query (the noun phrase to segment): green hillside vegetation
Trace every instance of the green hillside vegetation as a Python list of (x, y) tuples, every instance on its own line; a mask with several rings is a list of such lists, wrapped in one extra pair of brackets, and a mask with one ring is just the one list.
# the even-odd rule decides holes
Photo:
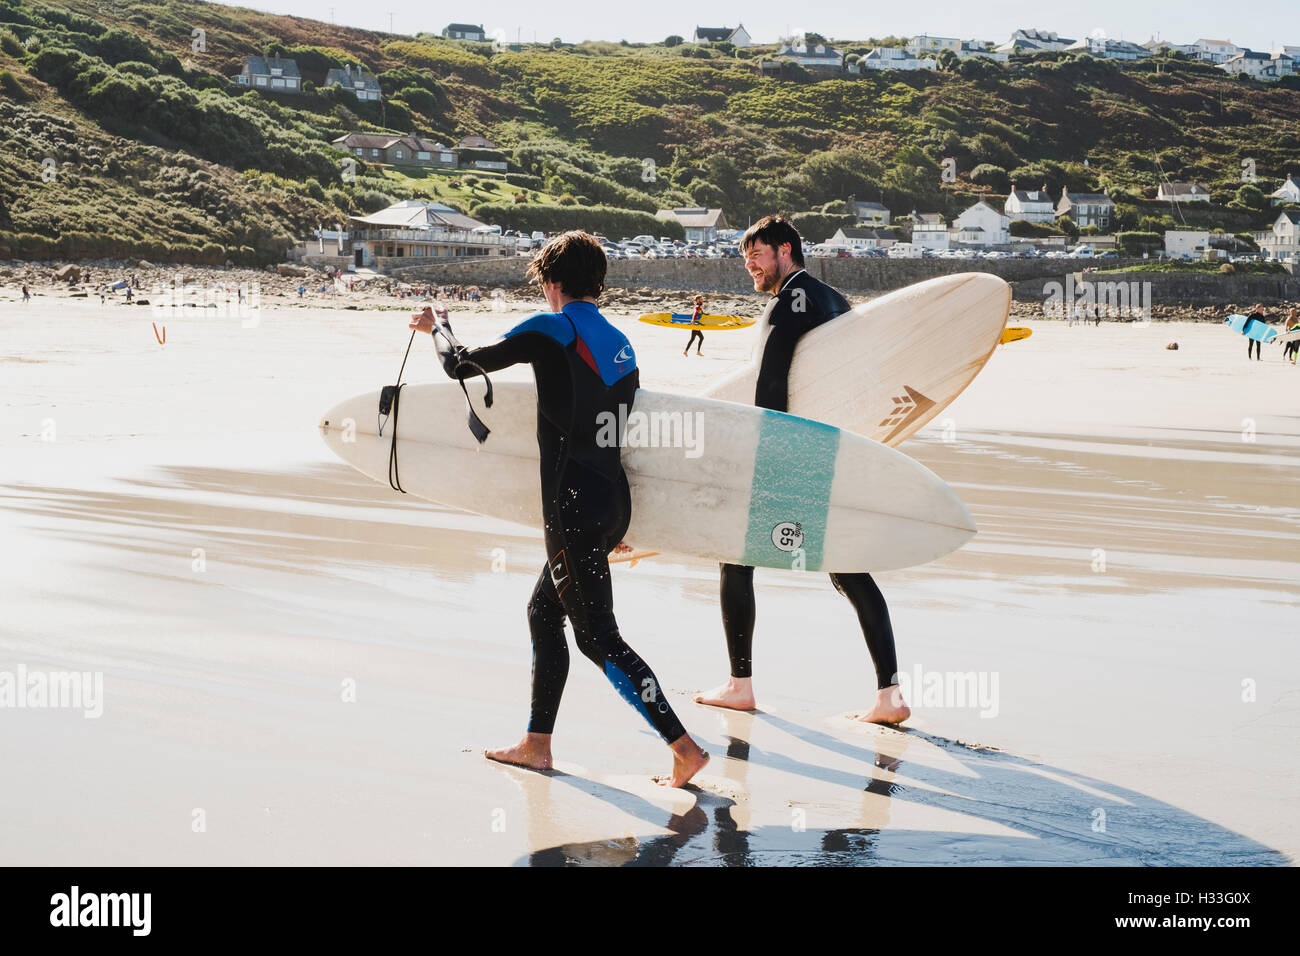
[[(1264, 197), (1300, 164), (1300, 84), (1292, 79), (1266, 85), (1177, 57), (1123, 64), (1061, 52), (1000, 64), (941, 56), (941, 70), (815, 77), (799, 67), (760, 77), (755, 62), (775, 49), (604, 42), (503, 50), (426, 35), (401, 37), (207, 3), (80, 0), (51, 4), (0, 0), (0, 245), (15, 255), (138, 255), (183, 261), (271, 262), (316, 226), (412, 197), (433, 198), (507, 227), (552, 229), (584, 225), (610, 234), (677, 233), (652, 219), (655, 209), (683, 205), (720, 206), (733, 226), (777, 210), (798, 215), (810, 239), (821, 240), (843, 223), (846, 199), (883, 201), (899, 218), (914, 210), (953, 216), (982, 196), (998, 207), (1010, 187), (1108, 191), (1117, 202), (1115, 230), (1142, 235), (1185, 226), (1243, 233), (1265, 228), (1276, 215)], [(379, 168), (332, 148), (330, 141), (350, 131), (413, 133), (452, 144), (470, 132), (494, 139), (510, 173)], [(293, 56), (306, 82), (300, 95), (245, 90), (229, 81), (249, 54)], [(383, 103), (359, 103), (350, 91), (323, 85), (329, 69), (361, 64), (380, 78)], [(1213, 203), (1172, 208), (1153, 199), (1164, 179), (1209, 185)], [(1253, 160), (1258, 183), (1242, 181), (1246, 159)], [(871, 47), (865, 42), (840, 46), (857, 56)]]

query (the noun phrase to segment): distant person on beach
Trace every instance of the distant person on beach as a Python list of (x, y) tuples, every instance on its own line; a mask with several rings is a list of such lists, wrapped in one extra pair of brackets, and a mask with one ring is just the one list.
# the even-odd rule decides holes
[[(1253, 350), (1256, 360), (1262, 360), (1260, 353), (1262, 344), (1259, 339), (1248, 338), (1248, 361), (1249, 361)], [(1269, 324), (1269, 317), (1264, 311), (1262, 304), (1257, 304), (1254, 310), (1248, 317), (1248, 319), (1255, 319), (1266, 324)]]
[(687, 356), (691, 345), (696, 343), (698, 337), (697, 355), (701, 354), (703, 334), (700, 328), (704, 304), (704, 299), (702, 295), (697, 295), (694, 301), (694, 310), (691, 319), (692, 328), (689, 341), (682, 355)]
[(128, 285), (126, 288), (126, 301), (129, 305), (133, 300), (133, 294), (132, 287)]
[(28, 285), (24, 283), (22, 286), (22, 300), (25, 304), (30, 301), (31, 297), (30, 291)]
[[(782, 412), (788, 411), (788, 377), (798, 340), (808, 331), (850, 310), (851, 306), (839, 292), (805, 272), (800, 235), (783, 216), (768, 216), (748, 227), (739, 244), (756, 291), (772, 295), (759, 325), (761, 357), (754, 406)], [(856, 718), (865, 722), (896, 724), (911, 715), (898, 687), (896, 650), (887, 603), (869, 573), (831, 573), (830, 581), (851, 604), (861, 628), (877, 677), (877, 697), (870, 709)], [(720, 566), (720, 601), (723, 626), (732, 674), (727, 682), (694, 698), (698, 702), (742, 711), (756, 708), (752, 684), (752, 646), (756, 614), (752, 567), (726, 564)]]
[(564, 619), (572, 625), (578, 649), (602, 671), (618, 693), (640, 713), (671, 749), (674, 762), (667, 786), (682, 787), (709, 759), (687, 733), (666, 698), (664, 685), (621, 636), (614, 614), (608, 555), (621, 543), (631, 519), (631, 496), (618, 442), (601, 442), (597, 423), (602, 416), (632, 407), (640, 375), (630, 341), (597, 310), (597, 298), (603, 290), (607, 265), (604, 249), (588, 234), (572, 230), (552, 240), (530, 264), (527, 275), (540, 286), (551, 311), (537, 313), (508, 331), (499, 342), (471, 350), (454, 341), (446, 310), (427, 308), (411, 317), (411, 328), (432, 334), (446, 374), (456, 379), (524, 364), (532, 366), (536, 385), (542, 508), (547, 561), (538, 578), (526, 612), (533, 646), (531, 714), (527, 732), (517, 745), (485, 752), (489, 759), (545, 771), (552, 768), (551, 739), (570, 665)]
[[(1289, 332), (1300, 328), (1300, 309), (1294, 306), (1289, 309), (1287, 318), (1284, 323), (1284, 331)], [(1297, 353), (1300, 349), (1300, 341), (1292, 341), (1285, 344), (1283, 356), (1284, 361), (1289, 358), (1291, 364), (1296, 365)]]

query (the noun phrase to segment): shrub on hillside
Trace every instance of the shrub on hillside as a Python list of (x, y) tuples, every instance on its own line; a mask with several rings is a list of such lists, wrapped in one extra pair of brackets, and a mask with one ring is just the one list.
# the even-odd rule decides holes
[(684, 238), (684, 228), (674, 220), (659, 220), (652, 215), (641, 211), (604, 206), (554, 206), (533, 204), (517, 205), (510, 203), (489, 203), (476, 206), (470, 212), (474, 218), (509, 229), (515, 229), (526, 232), (541, 231), (552, 234), (572, 229), (580, 229), (608, 236), (629, 236), (643, 234)]

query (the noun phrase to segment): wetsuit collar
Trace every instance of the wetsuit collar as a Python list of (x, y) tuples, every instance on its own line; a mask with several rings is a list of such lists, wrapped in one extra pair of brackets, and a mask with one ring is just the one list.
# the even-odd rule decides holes
[(805, 267), (800, 267), (785, 278), (782, 282), (780, 287), (774, 295), (779, 295), (794, 277), (806, 271)]
[(570, 307), (579, 306), (599, 314), (599, 309), (595, 304), (579, 300), (574, 300), (562, 306), (561, 314), (565, 313)]

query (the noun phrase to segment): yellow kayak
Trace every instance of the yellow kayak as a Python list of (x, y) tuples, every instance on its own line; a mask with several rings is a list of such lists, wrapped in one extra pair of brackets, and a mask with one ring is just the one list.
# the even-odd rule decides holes
[(692, 314), (648, 313), (638, 316), (639, 321), (658, 326), (682, 329), (698, 329), (702, 331), (721, 331), (747, 328), (755, 324), (756, 319), (733, 316), (702, 314), (698, 323), (692, 322)]

